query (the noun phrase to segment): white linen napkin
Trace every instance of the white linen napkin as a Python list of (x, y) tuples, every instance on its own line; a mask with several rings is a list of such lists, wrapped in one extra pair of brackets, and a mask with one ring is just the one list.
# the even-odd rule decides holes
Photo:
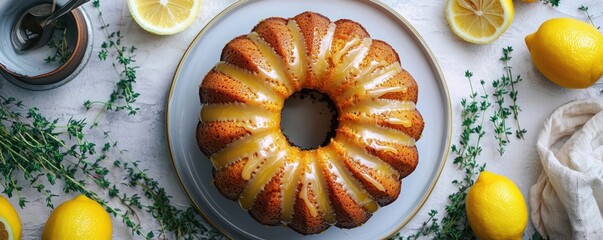
[[(541, 235), (548, 239), (603, 239), (603, 99), (590, 99), (571, 102), (558, 108), (545, 122), (538, 139), (537, 147), (543, 170), (536, 184), (531, 187), (530, 192), (531, 218), (534, 226)], [(570, 137), (564, 144), (562, 141)]]

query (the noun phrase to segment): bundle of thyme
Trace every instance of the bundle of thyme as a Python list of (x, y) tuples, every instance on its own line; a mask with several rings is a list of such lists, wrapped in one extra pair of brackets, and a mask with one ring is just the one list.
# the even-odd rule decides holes
[[(157, 181), (148, 175), (146, 170), (139, 167), (139, 161), (133, 161), (124, 157), (125, 149), (121, 149), (116, 141), (112, 140), (109, 132), (103, 131), (99, 125), (94, 123), (89, 127), (86, 120), (69, 119), (65, 125), (59, 125), (59, 120), (45, 118), (37, 108), (26, 108), (21, 102), (0, 95), (0, 185), (3, 189), (2, 193), (10, 197), (17, 196), (21, 207), (25, 207), (29, 200), (19, 193), (27, 186), (45, 195), (47, 207), (54, 208), (54, 199), (61, 194), (81, 193), (98, 202), (112, 215), (123, 222), (133, 233), (148, 239), (189, 239), (214, 238), (220, 235), (214, 230), (206, 227), (191, 208), (181, 210), (171, 205), (171, 199)], [(141, 210), (146, 212), (156, 220), (161, 229), (154, 230), (144, 229), (138, 214)], [(101, 131), (105, 140), (103, 144), (97, 144), (89, 140), (87, 131), (97, 131)], [(124, 175), (123, 179), (112, 182), (108, 176)], [(62, 185), (62, 193), (52, 191), (54, 184)], [(115, 199), (118, 204), (113, 203), (106, 199)]]

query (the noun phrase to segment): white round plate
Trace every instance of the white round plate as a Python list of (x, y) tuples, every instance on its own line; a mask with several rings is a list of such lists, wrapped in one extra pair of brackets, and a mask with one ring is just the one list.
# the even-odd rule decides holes
[[(397, 231), (413, 217), (429, 195), (437, 180), (444, 164), (450, 143), (451, 117), (450, 101), (445, 82), (435, 59), (425, 43), (410, 24), (393, 10), (379, 2), (360, 0), (259, 0), (257, 1), (240, 1), (225, 10), (209, 23), (198, 35), (185, 53), (175, 74), (167, 103), (167, 128), (168, 142), (176, 172), (183, 186), (197, 210), (216, 228), (230, 238), (241, 239), (379, 239), (388, 237)], [(403, 180), (403, 186), (399, 198), (391, 204), (378, 210), (366, 224), (353, 229), (341, 229), (333, 227), (318, 235), (304, 236), (286, 227), (265, 226), (258, 223), (242, 210), (237, 202), (228, 200), (221, 195), (212, 184), (212, 164), (199, 150), (194, 137), (200, 109), (198, 87), (205, 74), (219, 61), (221, 50), (228, 41), (240, 35), (248, 33), (261, 20), (272, 16), (291, 17), (305, 11), (314, 11), (326, 16), (333, 21), (344, 18), (356, 21), (363, 25), (373, 38), (386, 41), (399, 53), (403, 67), (413, 75), (419, 86), (419, 99), (417, 107), (425, 119), (425, 129), (422, 137), (417, 143), (420, 159), (417, 169), (409, 176)], [(308, 129), (298, 128), (301, 132)]]

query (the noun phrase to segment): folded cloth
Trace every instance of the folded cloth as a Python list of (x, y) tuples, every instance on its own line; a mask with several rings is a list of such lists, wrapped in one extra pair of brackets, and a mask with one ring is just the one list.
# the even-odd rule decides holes
[(543, 169), (536, 184), (531, 187), (530, 192), (531, 217), (533, 225), (542, 236), (548, 239), (603, 239), (603, 99), (590, 99), (571, 102), (559, 108), (545, 121), (537, 142), (537, 148)]

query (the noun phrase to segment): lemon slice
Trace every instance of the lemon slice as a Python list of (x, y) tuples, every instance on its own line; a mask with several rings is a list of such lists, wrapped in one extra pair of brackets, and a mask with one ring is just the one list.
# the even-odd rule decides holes
[(0, 217), (0, 240), (11, 240), (15, 239), (14, 236), (12, 229), (8, 223), (8, 221), (3, 218)]
[(10, 203), (4, 197), (0, 196), (0, 240), (21, 240), (21, 222), (17, 212)]
[(446, 18), (451, 28), (456, 35), (468, 42), (479, 44), (487, 44), (492, 42), (502, 35), (512, 23), (514, 16), (514, 9), (512, 0), (448, 0), (446, 8)]
[(149, 32), (160, 35), (169, 35), (177, 33), (183, 30), (192, 24), (199, 12), (201, 0), (128, 0), (128, 4), (130, 12), (135, 21), (144, 29)]

